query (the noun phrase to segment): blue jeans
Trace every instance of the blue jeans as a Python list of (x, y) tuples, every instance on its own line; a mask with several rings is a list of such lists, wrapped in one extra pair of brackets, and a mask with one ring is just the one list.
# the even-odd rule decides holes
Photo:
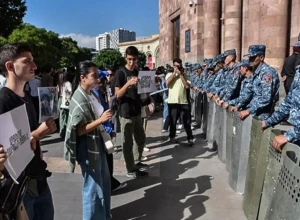
[(83, 187), (82, 191), (83, 207), (83, 220), (110, 220), (111, 194), (111, 189), (110, 176), (107, 162), (105, 153), (101, 153), (101, 158), (99, 162), (99, 166), (93, 170), (89, 165), (88, 161), (80, 163), (83, 179)]
[(23, 201), (29, 220), (53, 220), (54, 218), (54, 208), (53, 204), (52, 195), (50, 189), (48, 188), (42, 193), (38, 196), (34, 197), (32, 196), (28, 193), (26, 193)]
[(169, 113), (168, 112), (168, 104), (165, 100), (169, 97), (165, 95), (163, 97), (164, 106), (163, 111), (163, 119), (166, 119)]

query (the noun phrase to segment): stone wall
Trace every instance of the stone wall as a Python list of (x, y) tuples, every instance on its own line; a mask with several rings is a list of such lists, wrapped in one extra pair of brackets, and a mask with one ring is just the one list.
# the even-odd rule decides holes
[[(169, 62), (173, 59), (172, 20), (180, 15), (181, 24), (180, 47), (180, 56), (185, 61), (202, 63), (203, 57), (208, 58), (213, 57), (227, 49), (236, 49), (239, 61), (247, 52), (249, 45), (256, 44), (266, 44), (267, 48), (266, 61), (268, 63), (280, 71), (284, 60), (289, 54), (290, 46), (296, 43), (298, 35), (300, 31), (300, 0), (197, 0), (197, 6), (190, 7), (187, 0), (160, 0), (160, 58), (163, 63)], [(191, 52), (185, 53), (185, 31), (191, 29)]]
[[(180, 45), (181, 43), (180, 50), (181, 58), (186, 61), (193, 62), (198, 62), (202, 59), (203, 61), (203, 22), (204, 18), (203, 13), (203, 8), (201, 3), (194, 7), (189, 6), (189, 1), (179, 0), (160, 0), (159, 3), (160, 29), (160, 48), (160, 60), (165, 63), (170, 62), (173, 58), (173, 31), (172, 20), (180, 16)], [(191, 51), (187, 53), (185, 51), (185, 31), (190, 29), (191, 33), (190, 34), (191, 39), (190, 43), (191, 47)]]

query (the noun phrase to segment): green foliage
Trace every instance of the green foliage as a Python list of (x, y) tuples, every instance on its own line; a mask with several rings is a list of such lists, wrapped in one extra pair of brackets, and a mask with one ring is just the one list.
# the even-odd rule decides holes
[(138, 59), (138, 64), (139, 68), (145, 67), (147, 62), (147, 57), (145, 53), (140, 51), (139, 50)]
[(62, 47), (62, 44), (57, 33), (49, 32), (42, 28), (36, 28), (35, 26), (27, 24), (23, 24), (16, 29), (11, 34), (8, 39), (9, 43), (24, 43), (30, 46), (33, 51), (33, 54), (35, 61), (39, 68), (43, 68), (44, 66), (51, 65), (55, 68), (59, 66), (60, 55)]
[(77, 42), (72, 39), (73, 38), (67, 37), (69, 38), (61, 38), (62, 48), (61, 54), (62, 56), (60, 61), (60, 65), (64, 67), (76, 66), (76, 57), (79, 52), (79, 49), (77, 45)]
[(0, 47), (6, 44), (7, 43), (7, 39), (5, 39), (5, 38), (0, 36)]
[(83, 48), (79, 48), (79, 52), (77, 56), (76, 57), (76, 63), (78, 63), (82, 61), (88, 60), (92, 60), (93, 55), (92, 52), (96, 50), (92, 48), (88, 48), (82, 47)]
[(25, 16), (27, 9), (25, 0), (0, 0), (0, 22), (1, 26), (0, 31), (0, 36), (7, 38), (13, 31), (17, 26), (21, 24), (24, 16)]
[(111, 68), (117, 69), (125, 65), (125, 60), (121, 53), (118, 50), (114, 49), (102, 49), (99, 54), (97, 54), (93, 60), (96, 64), (98, 67)]
[[(23, 24), (16, 28), (9, 37), (8, 40), (9, 43), (26, 43), (31, 47), (33, 51), (33, 55), (36, 63), (39, 68), (43, 68), (49, 66), (56, 69), (61, 67), (65, 67), (76, 66), (78, 62), (87, 59), (91, 59), (92, 55), (90, 49), (78, 47), (77, 42), (70, 38), (59, 38), (58, 34), (54, 32), (46, 30), (42, 28), (38, 28), (32, 25), (28, 24)], [(5, 39), (0, 37), (0, 45), (6, 43)]]

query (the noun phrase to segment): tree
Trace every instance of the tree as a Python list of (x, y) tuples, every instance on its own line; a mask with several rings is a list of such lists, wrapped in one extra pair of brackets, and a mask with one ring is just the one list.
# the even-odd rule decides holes
[(5, 39), (5, 38), (0, 36), (0, 47), (1, 47), (7, 43), (7, 39)]
[(85, 60), (92, 60), (93, 55), (92, 52), (96, 49), (90, 48), (80, 47), (79, 50), (79, 52), (76, 57), (76, 63), (78, 63)]
[(77, 66), (76, 65), (76, 58), (79, 52), (79, 49), (76, 41), (69, 37), (65, 37), (67, 38), (61, 38), (62, 46), (62, 56), (60, 61), (60, 65), (63, 67)]
[(125, 65), (125, 60), (121, 53), (118, 50), (114, 49), (102, 49), (95, 57), (93, 61), (99, 66), (97, 67), (112, 68), (117, 69)]
[(0, 36), (7, 38), (13, 31), (15, 28), (21, 24), (26, 13), (27, 9), (25, 0), (0, 0), (0, 22), (1, 26), (0, 31)]
[(9, 37), (8, 40), (9, 43), (25, 43), (31, 47), (34, 58), (37, 65), (40, 68), (51, 65), (52, 67), (57, 68), (59, 67), (59, 61), (61, 57), (61, 53), (62, 45), (58, 37), (59, 35), (53, 32), (49, 32), (42, 28), (38, 28), (32, 25), (27, 24), (23, 24), (16, 28)]
[(147, 57), (145, 53), (140, 51), (139, 50), (138, 59), (138, 64), (139, 68), (145, 67), (147, 62)]

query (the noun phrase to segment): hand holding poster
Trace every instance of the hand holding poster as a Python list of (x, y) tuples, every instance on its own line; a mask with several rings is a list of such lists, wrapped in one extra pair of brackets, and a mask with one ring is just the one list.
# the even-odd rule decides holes
[(139, 80), (138, 85), (138, 94), (146, 93), (150, 93), (156, 91), (155, 75), (155, 71), (139, 71), (139, 75), (138, 76)]
[(7, 155), (7, 160), (5, 163), (5, 167), (8, 172), (14, 181), (17, 183), (17, 179), (22, 172), (34, 156), (34, 152), (31, 149), (30, 143), (31, 139), (31, 134), (25, 104), (9, 112), (0, 115), (0, 124), (6, 126), (0, 126), (0, 142), (4, 149)]
[(58, 92), (56, 88), (57, 87), (39, 87), (38, 89), (39, 103), (40, 111), (39, 122), (42, 123), (44, 122), (51, 117), (55, 118), (54, 119), (58, 118), (59, 114), (58, 103)]

